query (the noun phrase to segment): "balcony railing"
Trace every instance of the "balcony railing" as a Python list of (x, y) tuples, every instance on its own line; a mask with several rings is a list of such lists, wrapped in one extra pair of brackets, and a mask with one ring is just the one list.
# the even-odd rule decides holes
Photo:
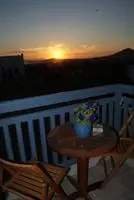
[[(99, 107), (98, 112), (100, 121), (107, 124), (117, 130), (120, 128), (123, 122), (128, 116), (130, 107), (133, 108), (134, 104), (133, 97), (134, 99), (134, 86), (124, 85), (119, 84), (117, 85), (113, 85), (86, 89), (73, 91), (41, 96), (33, 97), (10, 101), (0, 102), (0, 148), (1, 154), (4, 158), (13, 160), (18, 161), (26, 161), (35, 158), (44, 162), (48, 162), (56, 164), (60, 164), (68, 166), (74, 161), (71, 158), (61, 157), (56, 153), (51, 150), (48, 146), (47, 141), (47, 135), (49, 131), (59, 124), (63, 124), (71, 121), (73, 116), (73, 109), (81, 103), (86, 101), (90, 99), (95, 100), (99, 102)], [(123, 108), (120, 107), (120, 101), (122, 96), (126, 96), (126, 100), (124, 103)]]

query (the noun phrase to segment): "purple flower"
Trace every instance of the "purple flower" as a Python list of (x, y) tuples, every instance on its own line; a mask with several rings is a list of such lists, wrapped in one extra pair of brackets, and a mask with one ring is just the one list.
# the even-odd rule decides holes
[(78, 116), (79, 119), (82, 120), (84, 119), (84, 116), (80, 113)]
[(89, 102), (86, 104), (87, 108), (88, 109), (92, 107), (92, 104)]
[(99, 117), (95, 114), (94, 114), (90, 116), (89, 119), (90, 122), (95, 122), (98, 118)]

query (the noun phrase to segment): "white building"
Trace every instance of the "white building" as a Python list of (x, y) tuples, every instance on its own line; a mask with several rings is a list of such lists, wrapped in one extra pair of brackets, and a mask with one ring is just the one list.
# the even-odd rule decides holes
[(5, 82), (6, 79), (6, 82), (10, 80), (15, 79), (21, 76), (24, 76), (25, 74), (25, 70), (24, 61), (23, 54), (19, 55), (11, 56), (0, 56), (0, 80), (1, 82)]

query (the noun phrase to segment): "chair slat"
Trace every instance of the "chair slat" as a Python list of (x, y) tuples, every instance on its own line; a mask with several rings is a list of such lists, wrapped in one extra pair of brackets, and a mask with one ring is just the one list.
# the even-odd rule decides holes
[(23, 181), (27, 183), (30, 183), (32, 186), (33, 188), (33, 186), (40, 187), (42, 182), (44, 181), (42, 179), (38, 179), (38, 182), (36, 179), (36, 182), (33, 175), (32, 179), (30, 176), (30, 178), (22, 175), (21, 173), (20, 176), (17, 177), (17, 180)]
[(46, 164), (44, 164), (45, 169), (49, 171), (48, 172), (56, 174), (62, 176), (66, 174), (68, 170), (68, 168), (65, 168), (54, 165)]
[(19, 185), (23, 187), (29, 188), (29, 190), (39, 192), (40, 194), (41, 187), (42, 189), (41, 184), (40, 185), (38, 184), (34, 185), (36, 184), (33, 184), (33, 180), (29, 180), (23, 177), (23, 180), (20, 176), (19, 178), (14, 179), (11, 184), (12, 187), (12, 183), (18, 184)]
[(42, 179), (38, 176), (36, 176), (32, 173), (33, 174), (21, 173), (22, 176), (30, 179), (32, 178), (34, 181), (41, 183), (43, 183), (43, 179)]

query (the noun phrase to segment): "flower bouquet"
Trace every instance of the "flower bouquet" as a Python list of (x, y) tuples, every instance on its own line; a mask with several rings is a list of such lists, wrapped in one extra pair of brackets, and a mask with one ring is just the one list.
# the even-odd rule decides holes
[(97, 112), (98, 104), (96, 102), (90, 103), (92, 102), (88, 102), (84, 104), (83, 104), (76, 108), (75, 109), (74, 111), (73, 124), (74, 129), (77, 136), (80, 137), (84, 138), (89, 136), (91, 134), (93, 126), (93, 124), (97, 122), (98, 118)]

